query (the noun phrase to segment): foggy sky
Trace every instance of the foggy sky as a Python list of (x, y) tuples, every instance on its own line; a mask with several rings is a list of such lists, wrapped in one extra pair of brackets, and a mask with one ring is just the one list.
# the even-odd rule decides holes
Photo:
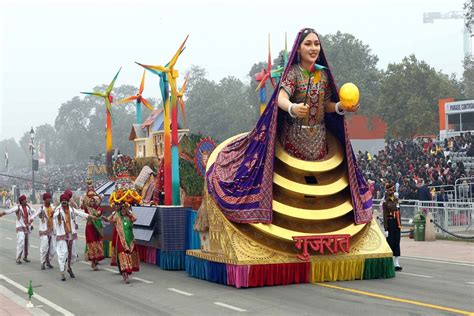
[[(247, 73), (255, 62), (267, 60), (267, 34), (271, 33), (273, 59), (284, 46), (284, 33), (288, 32), (288, 45), (291, 45), (298, 30), (304, 27), (314, 27), (321, 35), (339, 31), (350, 33), (367, 44), (379, 58), (378, 68), (384, 69), (388, 63), (400, 62), (403, 57), (412, 54), (444, 73), (462, 76), (463, 42), (463, 20), (438, 20), (433, 24), (423, 24), (423, 12), (436, 11), (461, 11), (465, 0), (403, 1), (312, 1), (243, 1), (224, 3), (213, 1), (125, 1), (68, 1), (29, 1), (21, 0), (0, 3), (0, 140), (12, 137), (18, 140), (30, 127), (46, 123), (53, 124), (59, 107), (81, 91), (89, 91), (96, 85), (109, 83), (119, 67), (124, 66), (115, 86), (129, 84), (138, 86), (143, 69), (133, 63), (166, 64), (186, 35), (190, 35), (187, 46), (175, 68), (183, 73), (193, 65), (199, 65), (207, 70), (209, 78), (216, 81), (231, 75), (248, 82)], [(158, 78), (148, 75), (143, 96), (159, 97)]]

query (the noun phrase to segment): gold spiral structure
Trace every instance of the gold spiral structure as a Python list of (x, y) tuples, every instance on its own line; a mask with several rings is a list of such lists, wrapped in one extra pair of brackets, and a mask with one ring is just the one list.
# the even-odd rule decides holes
[[(390, 250), (374, 220), (369, 224), (355, 225), (344, 147), (332, 134), (327, 133), (328, 153), (325, 159), (317, 161), (304, 161), (291, 156), (282, 147), (277, 140), (275, 146), (275, 153), (273, 187), (273, 218), (271, 224), (238, 224), (227, 220), (211, 196), (205, 195), (203, 201), (208, 212), (209, 222), (209, 232), (200, 234), (206, 236), (207, 244), (200, 250), (189, 250), (188, 254), (208, 260), (236, 264), (251, 264), (301, 262), (294, 255), (300, 251), (296, 249), (293, 237), (304, 236), (339, 235), (346, 234), (350, 235), (350, 254), (311, 254), (311, 260), (348, 260), (348, 258), (362, 258), (386, 256), (390, 255)], [(232, 141), (247, 134), (243, 133), (230, 138), (219, 145), (210, 156), (207, 165), (207, 169), (214, 163), (219, 152)]]
[[(314, 161), (304, 161), (291, 156), (284, 150), (277, 140), (275, 147), (275, 154), (273, 188), (273, 224), (247, 224), (258, 234), (252, 234), (252, 230), (247, 228), (243, 229), (247, 235), (260, 235), (267, 239), (273, 239), (293, 243), (293, 236), (347, 234), (354, 236), (363, 229), (365, 225), (355, 225), (353, 219), (353, 210), (348, 180), (347, 167), (344, 157), (343, 147), (333, 135), (328, 133), (328, 154), (324, 160)], [(211, 166), (215, 161), (220, 150), (233, 140), (246, 134), (240, 134), (228, 139), (219, 145), (210, 156), (207, 166)]]

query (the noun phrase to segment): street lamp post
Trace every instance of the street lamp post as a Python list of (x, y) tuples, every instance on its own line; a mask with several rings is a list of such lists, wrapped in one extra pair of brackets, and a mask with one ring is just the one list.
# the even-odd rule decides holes
[(30, 131), (30, 145), (32, 161), (32, 192), (31, 201), (34, 205), (36, 202), (35, 185), (34, 168), (35, 170), (34, 157), (34, 143), (35, 133), (33, 127), (32, 127)]

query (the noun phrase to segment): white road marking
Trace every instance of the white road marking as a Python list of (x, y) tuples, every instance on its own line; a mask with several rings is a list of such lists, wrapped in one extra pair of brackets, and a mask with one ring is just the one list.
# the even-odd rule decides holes
[(430, 276), (415, 274), (403, 272), (397, 272), (397, 274), (402, 274), (407, 275), (420, 277), (425, 278), (435, 278), (432, 276)]
[(179, 289), (172, 288), (168, 288), (168, 290), (175, 292), (179, 294), (185, 295), (188, 296), (193, 296), (194, 294), (179, 290)]
[[(75, 315), (74, 314), (43, 297), (37, 293), (34, 293), (34, 298), (47, 305), (63, 315), (71, 316)], [(24, 292), (27, 292), (27, 288), (12, 280), (2, 274), (0, 274), (0, 279), (4, 280), (8, 283), (14, 286), (20, 290)]]
[(219, 302), (214, 302), (214, 304), (219, 306), (231, 309), (237, 311), (242, 312), (246, 312), (246, 310), (244, 309), (239, 308), (234, 306)]
[(12, 238), (8, 237), (5, 238), (8, 240), (14, 240)]
[(467, 282), (465, 283), (470, 284), (474, 285), (474, 282)]
[(103, 270), (104, 270), (114, 273), (118, 274), (119, 272), (119, 271), (107, 268), (103, 268)]
[(132, 279), (143, 282), (149, 284), (153, 284), (154, 282), (147, 280), (137, 277), (132, 277)]
[(32, 248), (36, 248), (37, 250), (38, 246), (32, 245), (31, 245)]
[(423, 261), (428, 262), (441, 263), (448, 264), (465, 266), (474, 267), (474, 264), (472, 264), (461, 262), (457, 262), (447, 261), (432, 259), (428, 259), (416, 257), (401, 257), (402, 259), (402, 261), (407, 259), (408, 260)]

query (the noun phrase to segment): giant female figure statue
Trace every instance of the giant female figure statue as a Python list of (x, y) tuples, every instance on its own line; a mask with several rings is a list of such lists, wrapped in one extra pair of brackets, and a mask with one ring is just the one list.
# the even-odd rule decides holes
[(335, 83), (318, 35), (313, 29), (305, 28), (298, 33), (292, 49), (288, 64), (279, 83), (254, 129), (247, 134), (232, 141), (220, 151), (214, 163), (208, 170), (206, 178), (208, 191), (228, 220), (239, 223), (272, 223), (272, 205), (275, 147), (277, 141), (289, 155), (300, 160), (313, 161), (325, 160), (328, 150), (328, 141), (327, 132), (331, 132), (342, 145), (347, 165), (348, 179), (355, 223), (360, 224), (369, 223), (372, 219), (372, 201), (368, 186), (357, 165), (345, 127), (344, 112), (348, 110), (340, 103)]

